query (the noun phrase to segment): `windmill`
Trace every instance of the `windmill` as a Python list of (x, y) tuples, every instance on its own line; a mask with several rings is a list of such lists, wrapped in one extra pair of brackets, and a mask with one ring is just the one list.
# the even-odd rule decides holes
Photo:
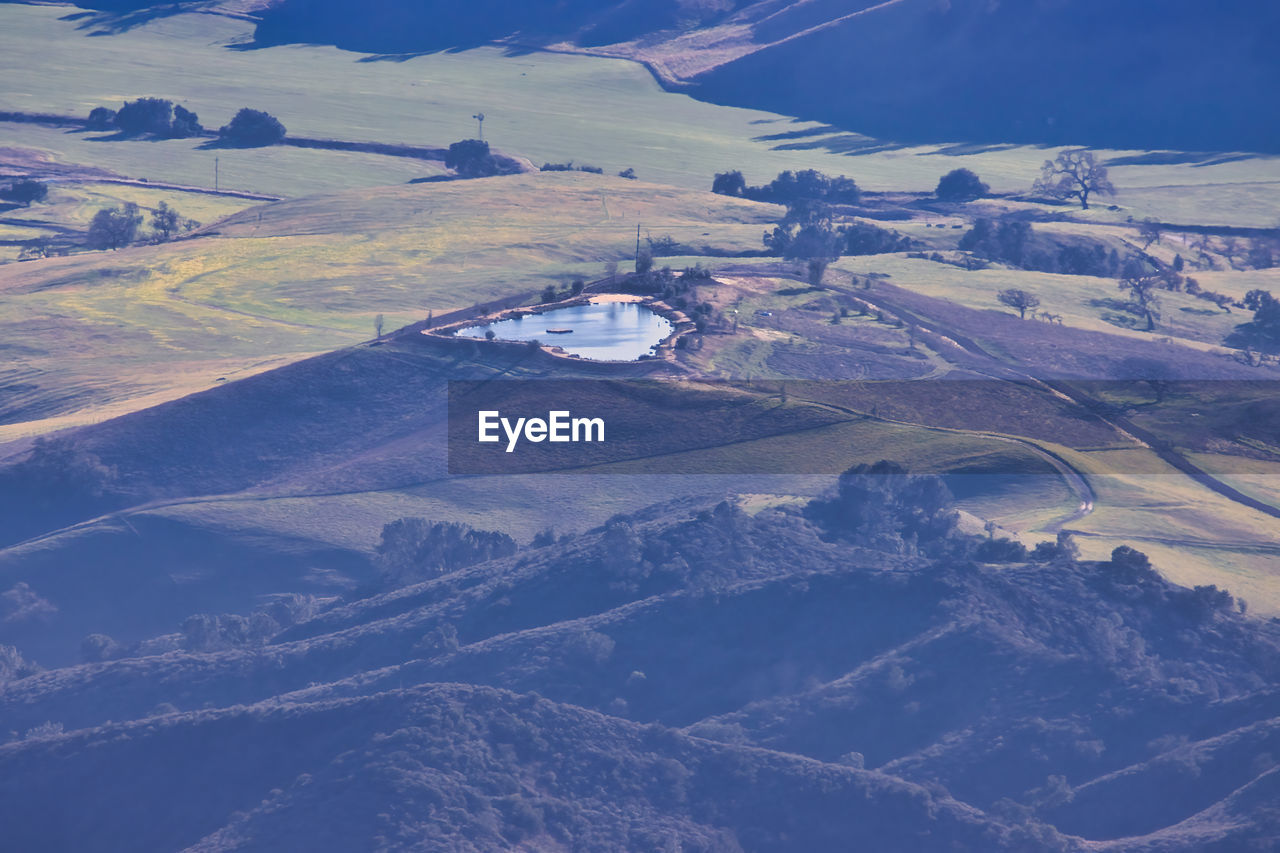
[(478, 121), (478, 138), (483, 140), (483, 121), (485, 120), (485, 116), (483, 112), (479, 112), (472, 117)]

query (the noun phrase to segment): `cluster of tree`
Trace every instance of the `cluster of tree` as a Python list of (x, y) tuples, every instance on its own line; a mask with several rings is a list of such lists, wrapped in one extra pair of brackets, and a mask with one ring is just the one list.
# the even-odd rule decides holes
[(842, 238), (842, 255), (864, 255), (883, 254), (910, 251), (915, 245), (914, 241), (892, 229), (885, 229), (867, 222), (858, 221), (841, 226), (838, 230)]
[(1123, 268), (1125, 261), (1115, 249), (1109, 249), (1100, 242), (1078, 238), (1066, 243), (1060, 243), (1036, 232), (1031, 224), (1023, 220), (1007, 218), (997, 221), (985, 218), (975, 220), (974, 227), (963, 235), (958, 245), (960, 249), (987, 260), (1035, 271), (1104, 277), (1116, 276)]
[(794, 171), (782, 171), (771, 183), (761, 186), (748, 186), (742, 173), (737, 170), (714, 175), (712, 187), (714, 193), (785, 205), (790, 205), (800, 200), (825, 202), (829, 204), (857, 204), (861, 199), (861, 192), (855, 181), (844, 176), (831, 177), (815, 170)]
[(933, 475), (914, 475), (895, 462), (883, 460), (873, 464), (859, 464), (840, 475), (835, 498), (810, 501), (804, 513), (834, 538), (851, 541), (869, 548), (898, 554), (939, 553), (939, 548), (955, 531), (959, 516), (954, 508), (952, 495), (942, 479)]
[(53, 241), (45, 236), (24, 243), (18, 254), (19, 261), (40, 259), (55, 256), (67, 256), (70, 252), (70, 247), (66, 245), (55, 245)]
[[(140, 232), (144, 219), (138, 204), (129, 202), (120, 207), (104, 208), (95, 213), (88, 231), (87, 242), (90, 247), (96, 249), (118, 249), (138, 241), (142, 236)], [(152, 229), (150, 237), (153, 242), (167, 242), (182, 230), (189, 231), (198, 226), (198, 222), (182, 217), (180, 213), (162, 201), (159, 206), (151, 212), (150, 225)]]
[(697, 250), (693, 247), (678, 242), (668, 233), (657, 238), (647, 237), (646, 240), (651, 257), (666, 257), (697, 254)]
[(1228, 343), (1241, 347), (1250, 347), (1266, 351), (1272, 351), (1280, 347), (1280, 299), (1275, 298), (1269, 291), (1256, 289), (1248, 292), (1242, 303), (1245, 308), (1254, 312), (1254, 316), (1251, 322), (1239, 325), (1228, 339)]
[(1184, 276), (1179, 272), (1177, 260), (1172, 266), (1153, 256), (1144, 254), (1140, 257), (1134, 256), (1126, 260), (1118, 277), (1118, 287), (1130, 294), (1132, 312), (1146, 319), (1148, 332), (1153, 330), (1160, 315), (1158, 292), (1162, 290), (1174, 292), (1185, 292), (1200, 299), (1211, 302), (1228, 313), (1233, 305), (1242, 308), (1246, 306), (1227, 295), (1203, 289), (1195, 278)]
[(431, 522), (415, 516), (390, 522), (383, 527), (377, 552), (388, 580), (398, 586), (420, 582), (463, 567), (514, 554), (518, 548), (515, 540), (501, 532), (477, 530), (463, 523), (447, 522)]
[(961, 168), (950, 171), (941, 178), (935, 190), (935, 196), (940, 200), (946, 201), (961, 202), (969, 201), (986, 196), (989, 192), (989, 186), (980, 179), (978, 175), (969, 169)]
[(562, 172), (577, 171), (595, 174), (603, 174), (603, 169), (599, 167), (584, 164), (575, 166), (572, 161), (564, 163), (554, 163), (546, 162), (540, 167), (540, 171), (549, 172)]
[(87, 128), (95, 130), (115, 129), (128, 136), (149, 135), (164, 138), (186, 138), (204, 135), (204, 129), (195, 113), (166, 99), (148, 97), (125, 102), (119, 111), (100, 106), (92, 109), (88, 117)]
[(871, 223), (856, 221), (836, 227), (832, 223), (832, 212), (829, 205), (820, 200), (800, 199), (788, 205), (787, 214), (779, 225), (763, 235), (763, 243), (768, 250), (785, 258), (806, 260), (835, 258), (844, 255), (862, 255), (879, 254), (910, 250), (914, 245), (913, 241), (896, 231), (882, 228)]
[(266, 112), (243, 107), (235, 115), (230, 122), (219, 129), (218, 133), (220, 144), (230, 147), (260, 147), (278, 144), (285, 139), (287, 132), (286, 128), (278, 119)]
[(22, 205), (29, 205), (36, 202), (44, 201), (48, 193), (48, 188), (46, 184), (38, 181), (27, 179), (19, 179), (10, 183), (7, 187), (0, 189), (0, 200), (11, 202)]
[(504, 173), (503, 163), (493, 154), (487, 141), (476, 139), (468, 139), (452, 143), (449, 147), (445, 160), (446, 167), (455, 171), (459, 176), (472, 178), (490, 176)]
[(281, 630), (281, 626), (266, 613), (257, 612), (248, 617), (235, 614), (198, 614), (188, 617), (182, 624), (182, 646), (186, 651), (204, 652), (217, 651), (248, 646), (261, 646)]
[[(1280, 230), (1255, 235), (1246, 242), (1239, 237), (1228, 234), (1215, 241), (1209, 234), (1201, 234), (1188, 241), (1189, 248), (1195, 251), (1192, 260), (1201, 270), (1217, 269), (1214, 253), (1226, 260), (1230, 268), (1240, 270), (1251, 268), (1256, 269), (1268, 269), (1274, 267), (1280, 254)], [(1143, 222), (1143, 234), (1147, 234), (1150, 226)]]

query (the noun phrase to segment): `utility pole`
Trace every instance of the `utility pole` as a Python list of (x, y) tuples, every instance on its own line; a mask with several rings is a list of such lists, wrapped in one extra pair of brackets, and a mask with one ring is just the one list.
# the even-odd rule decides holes
[(219, 158), (215, 155), (215, 191), (217, 191), (219, 187)]
[(478, 121), (478, 138), (483, 141), (483, 123), (485, 116), (483, 112), (479, 112), (472, 117)]

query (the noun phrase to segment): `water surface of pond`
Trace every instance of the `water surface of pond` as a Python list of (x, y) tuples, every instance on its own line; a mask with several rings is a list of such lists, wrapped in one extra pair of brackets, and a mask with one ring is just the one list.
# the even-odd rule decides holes
[[(630, 361), (653, 353), (655, 346), (671, 334), (674, 328), (671, 322), (645, 306), (631, 302), (604, 302), (565, 307), (540, 314), (513, 318), (463, 328), (456, 333), (457, 337), (483, 339), (487, 330), (492, 330), (497, 339), (511, 341), (537, 340), (546, 345), (560, 346), (568, 353), (595, 360)], [(563, 334), (549, 333), (548, 329), (569, 329), (573, 331)]]

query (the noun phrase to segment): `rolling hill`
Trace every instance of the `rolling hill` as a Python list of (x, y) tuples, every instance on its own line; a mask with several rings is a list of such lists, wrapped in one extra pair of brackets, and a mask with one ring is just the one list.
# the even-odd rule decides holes
[[(917, 540), (941, 559), (873, 544), (870, 530), (791, 509), (748, 515), (733, 505), (693, 500), (661, 505), (564, 540), (372, 597), (357, 597), (260, 642), (220, 651), (140, 654), (37, 674), (9, 683), (0, 698), (0, 714), (17, 738), (0, 748), (1, 814), (11, 840), (93, 838), (91, 849), (202, 849), (267, 849), (287, 843), (311, 846), (467, 849), (575, 844), (604, 849), (660, 849), (674, 838), (696, 850), (836, 849), (853, 835), (881, 850), (1075, 850), (1086, 839), (1103, 849), (1236, 850), (1276, 837), (1270, 813), (1243, 805), (1273, 784), (1274, 761), (1238, 759), (1274, 750), (1280, 641), (1273, 624), (1244, 618), (1217, 590), (1177, 588), (1160, 578), (1141, 554), (1121, 548), (1106, 562), (1079, 562), (1063, 551), (1046, 562), (981, 565), (962, 555), (980, 541), (953, 534)], [(890, 511), (878, 529), (894, 538), (914, 521)], [(894, 485), (873, 486), (894, 507)]]
[(1280, 22), (1275, 6), (1243, 0), (1215, 4), (1211, 11), (1194, 0), (1116, 4), (1100, 0), (1059, 0), (1036, 3), (992, 3), (985, 0), (841, 0), (745, 3), (644, 0), (605, 4), (480, 2), (450, 9), (388, 0), (371, 5), (342, 0), (279, 0), (261, 11), (258, 43), (321, 42), (368, 53), (405, 54), (468, 47), (504, 39), (521, 46), (549, 44), (644, 60), (664, 79), (708, 100), (827, 121), (872, 136), (904, 142), (948, 141), (1092, 145), (1102, 147), (1276, 152), (1280, 129), (1273, 111), (1257, 109), (1256, 92), (1265, 90), (1280, 72), (1268, 35)]

